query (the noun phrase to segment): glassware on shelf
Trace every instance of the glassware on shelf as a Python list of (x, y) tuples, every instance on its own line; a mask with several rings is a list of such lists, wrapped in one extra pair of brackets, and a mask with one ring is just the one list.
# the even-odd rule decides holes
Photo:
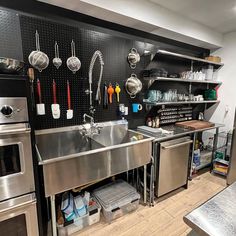
[(158, 102), (162, 100), (162, 92), (159, 90), (149, 90), (148, 95), (148, 101), (153, 102)]

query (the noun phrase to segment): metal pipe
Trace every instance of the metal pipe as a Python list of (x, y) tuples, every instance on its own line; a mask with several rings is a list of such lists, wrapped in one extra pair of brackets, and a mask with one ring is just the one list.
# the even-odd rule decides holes
[(52, 228), (52, 234), (53, 236), (57, 236), (56, 220), (56, 215), (55, 200), (55, 195), (53, 195), (51, 196), (50, 197), (51, 214)]
[(147, 165), (144, 165), (144, 180), (143, 178), (144, 184), (144, 204), (148, 203), (147, 202)]

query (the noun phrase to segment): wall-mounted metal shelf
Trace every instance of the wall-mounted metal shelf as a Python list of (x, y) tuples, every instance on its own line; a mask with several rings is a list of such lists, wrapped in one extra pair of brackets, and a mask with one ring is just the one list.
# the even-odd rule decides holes
[(156, 54), (156, 55), (158, 54), (170, 56), (176, 57), (184, 59), (191, 60), (189, 61), (201, 62), (205, 64), (209, 64), (215, 66), (217, 68), (219, 68), (223, 66), (224, 65), (223, 63), (219, 63), (211, 61), (196, 57), (186, 55), (172, 52), (164, 50), (158, 50)]
[(147, 101), (145, 98), (143, 101), (144, 104), (153, 106), (168, 105), (180, 105), (184, 104), (182, 105), (195, 104), (211, 104), (218, 103), (221, 101), (217, 100), (213, 100), (197, 101), (188, 101), (184, 102), (186, 101), (169, 102), (153, 102)]
[(203, 80), (192, 80), (188, 79), (174, 78), (158, 77), (144, 77), (144, 80), (152, 82), (157, 81), (175, 82), (192, 83), (197, 83), (212, 84), (221, 85), (222, 83), (221, 81), (217, 81)]

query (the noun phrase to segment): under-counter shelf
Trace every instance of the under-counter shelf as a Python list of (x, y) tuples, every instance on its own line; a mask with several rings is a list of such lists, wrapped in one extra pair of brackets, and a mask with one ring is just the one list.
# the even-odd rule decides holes
[(143, 103), (147, 105), (157, 106), (162, 105), (179, 105), (186, 104), (184, 105), (189, 104), (209, 104), (218, 103), (221, 101), (217, 100), (213, 100), (197, 101), (188, 101), (184, 102), (186, 101), (169, 102), (152, 102), (145, 100), (143, 100)]
[(216, 158), (215, 160), (214, 158), (214, 162), (217, 162), (228, 166), (229, 165), (229, 161), (227, 161), (223, 159)]
[(192, 61), (201, 62), (203, 63), (212, 65), (216, 67), (217, 68), (219, 68), (223, 66), (224, 65), (223, 63), (219, 63), (207, 60), (200, 58), (187, 55), (176, 53), (164, 50), (158, 50), (156, 54), (156, 55), (160, 54), (161, 55), (171, 56), (180, 58), (185, 59)]
[(144, 77), (144, 80), (149, 81), (161, 81), (172, 82), (176, 82), (193, 83), (199, 83), (212, 84), (221, 85), (222, 83), (221, 81), (205, 80), (195, 80), (176, 78), (159, 77)]
[(227, 176), (227, 173), (221, 172), (222, 171), (213, 170), (213, 173), (218, 174), (223, 176)]
[(200, 160), (201, 164), (195, 167), (195, 171), (196, 169), (197, 171), (210, 166), (212, 162), (211, 160), (212, 154), (212, 150), (203, 150), (205, 151), (201, 151), (200, 156)]

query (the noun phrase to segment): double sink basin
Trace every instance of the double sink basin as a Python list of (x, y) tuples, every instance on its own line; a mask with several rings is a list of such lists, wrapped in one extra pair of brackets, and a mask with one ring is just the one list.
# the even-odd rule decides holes
[(44, 185), (46, 197), (54, 195), (61, 192), (91, 183), (144, 165), (149, 163), (151, 159), (152, 142), (153, 138), (148, 137), (132, 130), (129, 130), (127, 120), (99, 123), (102, 128), (98, 134), (87, 137), (83, 135), (84, 125), (36, 131), (36, 148), (40, 165), (43, 167)]

